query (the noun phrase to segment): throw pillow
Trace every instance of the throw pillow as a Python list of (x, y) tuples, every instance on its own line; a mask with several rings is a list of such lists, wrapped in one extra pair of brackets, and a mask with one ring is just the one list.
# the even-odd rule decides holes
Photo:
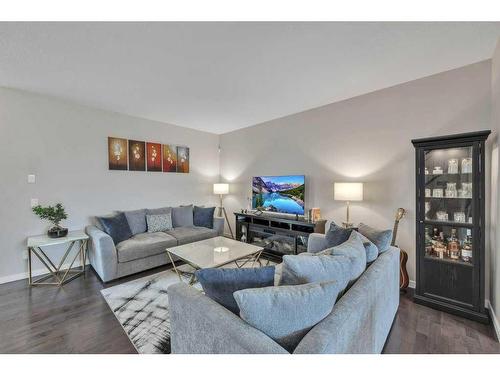
[(309, 256), (283, 255), (282, 271), (280, 285), (297, 285), (318, 282), (335, 281), (339, 283), (342, 290), (346, 287), (350, 278), (350, 260), (344, 256), (337, 256), (323, 255)]
[(366, 254), (366, 260), (367, 264), (373, 262), (378, 256), (379, 251), (376, 245), (374, 244), (367, 238), (365, 236), (358, 232), (358, 234), (360, 237), (362, 241), (365, 248)]
[(215, 207), (204, 208), (198, 206), (194, 206), (193, 215), (193, 223), (195, 226), (204, 227), (208, 228), (213, 229)]
[(97, 217), (103, 229), (107, 234), (111, 236), (115, 245), (119, 243), (132, 237), (132, 233), (125, 215), (124, 213), (119, 213), (113, 216), (101, 217)]
[(236, 314), (239, 314), (239, 309), (233, 295), (234, 292), (242, 289), (268, 287), (274, 285), (275, 266), (268, 266), (267, 267), (253, 268), (212, 268), (199, 270), (195, 272), (195, 276), (200, 283), (206, 295), (226, 308)]
[(193, 205), (185, 206), (176, 207), (172, 208), (172, 219), (173, 227), (189, 227), (194, 225), (193, 220)]
[(141, 233), (147, 232), (146, 215), (146, 209), (138, 209), (140, 210), (126, 211), (123, 212), (125, 215), (132, 233), (134, 235)]
[(388, 250), (390, 246), (392, 239), (392, 230), (388, 229), (389, 230), (378, 230), (362, 223), (360, 223), (358, 229), (359, 233), (360, 233), (366, 237), (376, 245), (380, 254)]
[(160, 207), (162, 208), (146, 209), (146, 214), (149, 215), (156, 215), (171, 214), (172, 210), (172, 208), (170, 207)]
[(319, 254), (342, 255), (348, 258), (351, 262), (350, 269), (350, 282), (352, 283), (357, 280), (366, 269), (366, 251), (360, 236), (358, 232), (353, 231), (347, 241), (333, 248), (327, 249)]
[(341, 244), (346, 241), (347, 241), (353, 230), (352, 228), (344, 228), (339, 226), (332, 222), (328, 231), (325, 236), (325, 241), (327, 245), (327, 249)]
[(291, 353), (309, 330), (322, 320), (331, 312), (341, 287), (336, 281), (330, 281), (323, 283), (311, 283), (302, 285), (269, 287), (254, 289), (245, 289), (234, 292), (234, 297), (240, 310), (240, 317), (249, 324), (266, 334)]
[(172, 220), (170, 214), (165, 214), (161, 215), (146, 215), (148, 233), (160, 232), (167, 231), (172, 229)]

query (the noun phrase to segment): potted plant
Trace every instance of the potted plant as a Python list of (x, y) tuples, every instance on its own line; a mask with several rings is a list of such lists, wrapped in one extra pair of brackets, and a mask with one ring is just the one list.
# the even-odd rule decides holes
[(68, 229), (60, 226), (61, 221), (67, 218), (67, 215), (63, 206), (59, 202), (55, 206), (51, 206), (43, 207), (40, 204), (32, 208), (33, 212), (42, 219), (50, 221), (55, 227), (50, 228), (47, 233), (49, 237), (53, 238), (57, 238), (64, 237), (68, 234)]

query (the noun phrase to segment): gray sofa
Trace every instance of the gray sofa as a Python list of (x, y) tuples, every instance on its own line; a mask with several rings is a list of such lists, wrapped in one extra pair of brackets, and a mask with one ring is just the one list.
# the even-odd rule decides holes
[[(399, 249), (392, 247), (377, 258), (338, 301), (329, 315), (310, 330), (295, 349), (293, 354), (360, 353), (381, 353), (399, 305)], [(289, 354), (286, 350), (265, 334), (249, 325), (240, 318), (194, 288), (182, 283), (177, 283), (168, 288), (171, 328), (171, 345), (172, 353), (208, 353)], [(314, 234), (309, 237), (308, 251), (317, 252), (326, 248), (324, 235)]]
[(136, 234), (129, 239), (115, 245), (111, 237), (96, 225), (90, 225), (86, 227), (86, 232), (89, 236), (88, 255), (90, 263), (103, 282), (107, 282), (125, 276), (170, 263), (169, 259), (166, 253), (166, 248), (202, 240), (223, 235), (224, 227), (224, 218), (214, 217), (214, 223), (213, 228), (198, 227), (193, 225), (187, 226), (177, 226), (174, 218), (173, 222), (174, 226), (171, 231), (152, 233), (145, 232)]

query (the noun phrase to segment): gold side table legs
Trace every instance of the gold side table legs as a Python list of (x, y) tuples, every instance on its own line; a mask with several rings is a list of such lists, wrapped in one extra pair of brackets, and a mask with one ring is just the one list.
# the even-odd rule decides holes
[[(60, 286), (82, 275), (85, 275), (85, 267), (87, 256), (87, 239), (70, 242), (61, 260), (57, 266), (54, 263), (39, 246), (28, 247), (28, 262), (29, 276), (28, 280), (30, 286), (43, 285), (56, 285)], [(32, 260), (34, 254), (46, 268), (49, 272), (49, 274), (42, 276), (36, 280), (33, 279), (32, 270)], [(68, 268), (64, 270), (61, 269), (67, 259), (74, 248), (78, 248), (74, 255)], [(77, 269), (73, 269), (73, 265), (78, 257), (80, 261), (80, 267)], [(51, 282), (44, 281), (50, 278), (54, 278), (55, 281)]]

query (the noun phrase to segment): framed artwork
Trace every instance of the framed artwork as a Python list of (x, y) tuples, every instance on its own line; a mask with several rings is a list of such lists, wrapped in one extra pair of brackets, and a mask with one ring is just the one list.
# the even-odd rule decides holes
[(156, 172), (162, 172), (162, 145), (158, 143), (154, 143), (146, 142), (147, 165), (147, 171)]
[(176, 172), (177, 170), (177, 150), (176, 146), (170, 145), (163, 145), (163, 172)]
[(128, 168), (127, 140), (127, 139), (108, 137), (108, 154), (109, 170), (127, 170)]
[(182, 173), (189, 173), (189, 148), (184, 146), (178, 146), (177, 149), (177, 172)]
[(128, 140), (129, 152), (129, 171), (145, 171), (145, 164), (146, 159), (145, 154), (145, 142), (133, 140)]

